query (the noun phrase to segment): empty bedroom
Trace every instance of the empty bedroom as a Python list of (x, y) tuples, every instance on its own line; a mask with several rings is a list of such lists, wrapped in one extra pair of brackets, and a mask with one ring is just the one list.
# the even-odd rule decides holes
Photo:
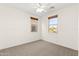
[(79, 10), (79, 4), (77, 3), (0, 3), (0, 56), (78, 56), (78, 26)]

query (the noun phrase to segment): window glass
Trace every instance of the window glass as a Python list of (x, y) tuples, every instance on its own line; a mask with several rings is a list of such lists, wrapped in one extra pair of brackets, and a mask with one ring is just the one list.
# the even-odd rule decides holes
[(58, 20), (57, 17), (50, 17), (52, 18), (48, 19), (48, 30), (49, 32), (53, 32), (56, 33), (57, 31)]

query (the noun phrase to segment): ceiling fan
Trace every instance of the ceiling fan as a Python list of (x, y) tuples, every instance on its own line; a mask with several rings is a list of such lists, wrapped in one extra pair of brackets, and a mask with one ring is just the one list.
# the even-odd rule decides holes
[(36, 12), (42, 13), (43, 12), (47, 12), (49, 10), (54, 8), (54, 6), (52, 6), (48, 3), (38, 3), (37, 5)]

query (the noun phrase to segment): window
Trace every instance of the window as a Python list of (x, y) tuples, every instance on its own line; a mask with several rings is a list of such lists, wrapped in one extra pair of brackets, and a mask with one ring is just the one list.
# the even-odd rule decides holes
[(32, 17), (31, 18), (31, 32), (37, 32), (38, 30), (38, 18)]
[(48, 17), (48, 31), (51, 32), (56, 33), (57, 31), (58, 20), (57, 16), (58, 17), (57, 15), (53, 16)]

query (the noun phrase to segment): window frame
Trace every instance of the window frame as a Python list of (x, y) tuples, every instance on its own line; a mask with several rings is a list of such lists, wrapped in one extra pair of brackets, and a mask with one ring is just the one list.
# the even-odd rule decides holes
[[(54, 16), (49, 16), (48, 19), (48, 32), (51, 33), (58, 33), (58, 15), (52, 15)], [(57, 32), (51, 31), (49, 31), (49, 25), (50, 27), (49, 22), (49, 20), (53, 18), (57, 18), (57, 24), (53, 24), (57, 26), (56, 31)]]

